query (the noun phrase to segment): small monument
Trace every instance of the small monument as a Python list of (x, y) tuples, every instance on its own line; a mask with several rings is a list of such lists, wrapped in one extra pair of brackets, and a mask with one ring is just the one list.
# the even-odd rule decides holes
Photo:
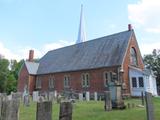
[(25, 106), (29, 106), (29, 94), (28, 87), (26, 86), (24, 87), (23, 98), (23, 103)]

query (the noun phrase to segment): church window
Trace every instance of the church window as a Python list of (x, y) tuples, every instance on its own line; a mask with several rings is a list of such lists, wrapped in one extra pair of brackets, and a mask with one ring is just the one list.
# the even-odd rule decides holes
[(144, 84), (143, 77), (140, 77), (138, 78), (139, 82), (139, 87), (144, 87)]
[(132, 77), (132, 86), (133, 88), (137, 88), (137, 82), (136, 77)]
[(49, 88), (54, 88), (54, 83), (55, 79), (54, 81), (54, 76), (50, 76), (49, 79)]
[(90, 77), (88, 73), (83, 73), (82, 76), (82, 87), (89, 87), (90, 83)]
[(137, 56), (136, 50), (132, 47), (130, 50), (130, 61), (131, 65), (137, 66), (138, 65)]
[(114, 72), (104, 72), (104, 86), (107, 87), (110, 82), (115, 82), (117, 79), (117, 74)]
[(41, 84), (42, 82), (40, 78), (41, 77), (37, 77), (36, 82), (36, 88), (40, 89), (42, 86)]
[(69, 75), (65, 75), (64, 78), (64, 87), (69, 87), (70, 76)]

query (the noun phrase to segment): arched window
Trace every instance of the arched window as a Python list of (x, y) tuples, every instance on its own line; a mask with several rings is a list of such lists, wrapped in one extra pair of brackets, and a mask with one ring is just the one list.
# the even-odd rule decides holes
[(130, 50), (130, 61), (131, 65), (137, 66), (138, 65), (137, 56), (136, 50), (132, 47)]

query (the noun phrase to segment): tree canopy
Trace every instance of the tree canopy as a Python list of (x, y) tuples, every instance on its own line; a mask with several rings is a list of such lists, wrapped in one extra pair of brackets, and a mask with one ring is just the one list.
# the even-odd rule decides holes
[(0, 57), (0, 92), (6, 92), (8, 94), (12, 91), (16, 91), (18, 78), (18, 73), (21, 66), (23, 62), (23, 60), (22, 60), (19, 62), (15, 61), (17, 60), (12, 60), (10, 61), (6, 59), (2, 58), (2, 60)]
[(152, 54), (145, 55), (144, 58), (144, 63), (146, 68), (151, 69), (154, 73), (156, 77), (157, 81), (157, 83), (160, 87), (160, 49), (158, 50), (154, 49), (152, 53)]

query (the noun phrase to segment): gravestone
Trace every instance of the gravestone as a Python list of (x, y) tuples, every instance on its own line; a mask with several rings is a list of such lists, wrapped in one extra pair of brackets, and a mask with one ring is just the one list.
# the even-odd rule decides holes
[(1, 119), (1, 114), (2, 102), (3, 99), (1, 93), (0, 94), (0, 117)]
[(54, 99), (54, 92), (49, 92), (49, 101), (53, 101)]
[(33, 101), (36, 102), (39, 100), (39, 95), (38, 91), (33, 91)]
[(117, 82), (118, 83), (110, 82), (109, 85), (109, 90), (111, 93), (112, 107), (113, 108), (124, 109), (125, 107), (124, 100), (123, 102), (122, 95), (122, 85), (121, 84)]
[(144, 94), (142, 90), (141, 95), (142, 104), (144, 107)]
[(79, 93), (79, 100), (82, 101), (83, 101), (83, 94), (81, 93)]
[(43, 102), (39, 102), (37, 103), (37, 107), (36, 120), (52, 120), (52, 102), (50, 101), (45, 102), (47, 101)]
[(104, 104), (105, 111), (111, 111), (112, 110), (112, 106), (111, 97), (110, 91), (106, 91), (104, 92), (104, 96), (105, 106)]
[(54, 93), (54, 97), (57, 98), (57, 91), (55, 89)]
[(154, 115), (154, 108), (152, 98), (152, 94), (148, 92), (145, 92), (145, 97), (146, 105), (147, 119), (148, 120), (155, 120)]
[(98, 97), (97, 96), (97, 92), (94, 92), (94, 99), (96, 102)]
[(14, 99), (12, 100), (3, 100), (2, 103), (1, 116), (1, 120), (19, 120), (19, 108), (20, 102), (18, 100)]
[(88, 92), (86, 92), (86, 101), (90, 101), (90, 93)]
[(62, 102), (60, 105), (60, 111), (59, 116), (59, 120), (72, 120), (72, 106), (71, 102)]
[(29, 92), (27, 86), (24, 87), (23, 98), (23, 103), (25, 106), (29, 106)]
[(12, 94), (12, 99), (14, 99), (20, 101), (21, 99), (21, 93), (12, 93), (11, 96)]

